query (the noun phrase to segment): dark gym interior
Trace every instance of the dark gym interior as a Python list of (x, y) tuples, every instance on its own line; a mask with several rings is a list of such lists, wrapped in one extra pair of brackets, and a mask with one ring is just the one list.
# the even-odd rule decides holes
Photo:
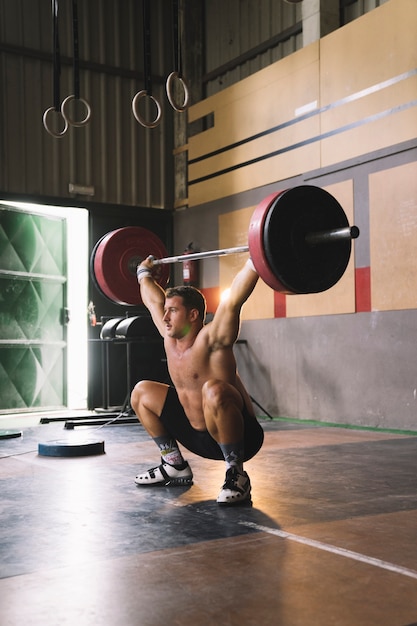
[[(165, 625), (286, 626), (413, 626), (417, 625), (417, 259), (414, 251), (417, 231), (417, 2), (411, 0), (56, 0), (0, 0), (0, 625), (159, 626)], [(224, 477), (224, 464), (181, 449), (194, 473), (193, 485), (181, 487), (136, 487), (134, 477), (158, 462), (157, 449), (130, 407), (130, 393), (137, 380), (170, 382), (163, 342), (139, 296), (135, 265), (144, 256), (181, 256), (185, 253), (200, 253), (199, 259), (161, 265), (158, 276), (163, 287), (192, 281), (206, 297), (210, 322), (225, 291), (250, 254), (261, 278), (242, 310), (239, 338), (233, 348), (238, 368), (265, 434), (262, 450), (244, 465), (252, 484), (252, 500), (224, 508), (215, 501)], [(340, 242), (322, 243), (328, 235), (327, 197), (332, 221), (341, 206), (340, 220), (330, 226)], [(72, 231), (70, 212), (86, 214), (85, 233)], [(209, 256), (209, 251), (244, 248), (237, 253)], [(77, 255), (82, 261), (82, 277), (72, 272)]]

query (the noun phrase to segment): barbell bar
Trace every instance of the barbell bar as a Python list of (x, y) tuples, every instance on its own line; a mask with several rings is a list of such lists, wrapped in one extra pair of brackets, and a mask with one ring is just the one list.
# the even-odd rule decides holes
[(249, 247), (247, 246), (234, 247), (222, 249), (205, 251), (190, 253), (174, 256), (163, 258), (153, 258), (153, 265), (169, 264), (188, 261), (204, 259), (205, 258), (218, 257), (224, 255), (243, 253), (249, 251)]
[[(197, 260), (249, 252), (250, 250), (249, 245), (233, 247), (228, 248), (190, 253), (162, 258), (153, 258), (153, 266)], [(337, 240), (356, 239), (359, 235), (359, 230), (357, 226), (340, 228), (306, 234), (306, 242), (310, 245), (321, 245), (333, 242)]]
[(359, 229), (355, 226), (350, 226), (343, 208), (331, 194), (319, 187), (304, 185), (270, 194), (259, 203), (249, 221), (248, 245), (167, 257), (164, 245), (155, 234), (141, 227), (125, 227), (107, 234), (96, 245), (92, 254), (90, 266), (94, 281), (99, 290), (113, 302), (126, 306), (142, 304), (136, 278), (137, 265), (144, 259), (150, 256), (154, 258), (153, 278), (164, 288), (168, 282), (169, 274), (168, 265), (174, 263), (248, 252), (261, 279), (274, 290), (287, 294), (318, 293), (328, 289), (338, 282), (346, 270), (350, 257), (352, 240), (359, 236)]

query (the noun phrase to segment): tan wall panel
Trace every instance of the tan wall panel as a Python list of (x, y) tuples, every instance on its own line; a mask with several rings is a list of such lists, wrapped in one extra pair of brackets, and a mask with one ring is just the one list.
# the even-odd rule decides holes
[(369, 175), (371, 279), (371, 300), (373, 310), (396, 310), (417, 308), (417, 256), (416, 252), (417, 230), (417, 163), (412, 163)]
[[(237, 169), (229, 173), (221, 175), (213, 179), (189, 186), (189, 207), (272, 183), (278, 180), (282, 180), (312, 169), (319, 168), (320, 162), (320, 144), (317, 142), (298, 149), (261, 161), (252, 165)], [(282, 184), (277, 182), (277, 190), (282, 189)]]
[(284, 148), (312, 138), (317, 137), (320, 133), (320, 123), (319, 116), (311, 118), (292, 126), (288, 126), (278, 131), (267, 134), (257, 139), (221, 153), (189, 166), (189, 180), (191, 181), (212, 173), (258, 158)]
[[(297, 295), (287, 296), (287, 317), (297, 317), (332, 314), (343, 314), (355, 312), (355, 287), (354, 264), (354, 248), (355, 244), (353, 244), (351, 257), (346, 271), (342, 278), (335, 286), (328, 290), (317, 294)], [(325, 187), (324, 188), (336, 198), (343, 208), (351, 225), (354, 223), (353, 196), (353, 181), (350, 180)]]
[[(198, 108), (203, 115), (214, 112), (214, 127), (189, 139), (189, 160), (194, 159), (293, 119), (296, 115), (296, 110), (312, 102), (317, 103), (319, 96), (319, 68), (316, 45), (313, 45), (257, 73), (235, 85), (204, 101), (191, 108), (191, 110)], [(190, 111), (189, 120), (191, 121), (193, 117)]]
[[(351, 102), (332, 108), (321, 115), (322, 132), (326, 133), (413, 101), (417, 94), (417, 77), (398, 79), (401, 75), (414, 70), (417, 65), (417, 49), (415, 45), (415, 34), (417, 30), (417, 3), (413, 0), (392, 0), (322, 39), (320, 43), (320, 83), (321, 107), (349, 98), (357, 98)], [(392, 114), (379, 120), (371, 121), (322, 141), (322, 167), (415, 138), (417, 123), (417, 108), (413, 108)], [(371, 89), (375, 91), (366, 95), (359, 92)], [(396, 80), (393, 85), (384, 84)]]
[(214, 112), (214, 127), (189, 139), (189, 157), (193, 159), (252, 136), (293, 119), (296, 115), (297, 109), (311, 103), (318, 103), (319, 95), (319, 66), (317, 62), (302, 68), (295, 74), (282, 78), (276, 77), (265, 86), (259, 88), (255, 73), (250, 80), (246, 78), (247, 88), (242, 96), (231, 101), (228, 96), (223, 102), (220, 96), (228, 90), (220, 93), (216, 103), (216, 107), (209, 112)]
[[(204, 116), (213, 111), (229, 106), (245, 97), (248, 93), (257, 92), (270, 84), (281, 80), (286, 81), (291, 80), (291, 77), (299, 72), (304, 68), (308, 68), (317, 63), (319, 58), (319, 44), (316, 42), (303, 49), (298, 51), (287, 57), (234, 84), (221, 92), (195, 104), (188, 109), (188, 121), (192, 122)], [(308, 80), (306, 84), (310, 84)]]
[[(327, 166), (413, 139), (417, 129), (417, 106), (395, 112), (395, 107), (408, 106), (417, 96), (417, 78), (404, 76), (417, 68), (417, 48), (414, 41), (417, 28), (417, 0), (392, 0), (324, 38), (192, 107), (189, 112), (190, 121), (211, 112), (215, 114), (215, 127), (190, 139), (188, 156), (191, 160), (284, 122), (295, 120), (300, 112), (335, 104), (334, 108), (271, 135), (189, 166), (189, 182), (270, 153), (273, 146), (285, 147), (335, 130), (335, 135), (312, 144), (235, 170), (189, 187), (189, 206), (193, 206)], [(392, 113), (383, 118), (361, 124), (363, 120), (394, 108)], [(357, 127), (337, 133), (344, 126), (356, 123)], [(337, 104), (347, 98), (355, 98), (351, 103)], [(361, 90), (378, 90), (365, 96)], [(397, 81), (390, 87), (383, 81)], [(320, 82), (319, 94), (316, 87), (318, 78)]]
[(323, 38), (320, 43), (320, 57), (321, 105), (325, 106), (366, 88), (391, 78), (416, 67), (417, 49), (415, 44), (417, 28), (417, 2), (413, 0), (392, 0)]
[(366, 152), (370, 152), (388, 147), (416, 137), (417, 121), (417, 107), (390, 115), (381, 119), (357, 127), (351, 130), (333, 136), (321, 141), (322, 156), (321, 165), (325, 167), (341, 161), (359, 156)]
[(378, 89), (373, 93), (366, 95), (357, 94), (357, 99), (335, 107), (328, 110), (321, 114), (321, 129), (323, 133), (363, 120), (371, 116), (391, 110), (399, 106), (415, 101), (417, 94), (417, 76), (413, 75), (407, 79), (398, 80), (395, 84), (382, 89)]
[[(238, 246), (247, 245), (250, 220), (255, 207), (251, 207), (235, 211), (219, 216), (219, 248), (226, 248)], [(264, 282), (260, 280), (251, 296), (244, 306), (242, 313), (242, 319), (265, 319), (274, 317), (274, 293)], [(233, 279), (236, 274), (246, 261), (249, 255), (245, 253), (223, 257), (219, 257), (220, 267), (220, 293), (229, 287)]]

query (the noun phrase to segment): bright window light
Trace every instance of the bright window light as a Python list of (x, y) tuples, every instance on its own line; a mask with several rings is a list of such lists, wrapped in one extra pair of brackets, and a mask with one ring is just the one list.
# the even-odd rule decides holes
[(87, 405), (87, 378), (88, 374), (87, 361), (88, 339), (87, 307), (88, 293), (88, 269), (89, 265), (88, 252), (88, 211), (84, 209), (68, 207), (60, 207), (7, 201), (3, 200), (0, 204), (20, 209), (28, 213), (47, 215), (65, 218), (67, 227), (67, 268), (68, 272), (67, 293), (67, 304), (70, 319), (67, 329), (67, 399), (68, 409), (85, 409)]

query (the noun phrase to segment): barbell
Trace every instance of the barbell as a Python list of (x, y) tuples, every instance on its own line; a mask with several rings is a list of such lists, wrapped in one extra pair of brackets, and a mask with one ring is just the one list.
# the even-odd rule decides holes
[(250, 221), (248, 236), (249, 245), (168, 257), (164, 244), (153, 232), (141, 227), (125, 227), (109, 232), (98, 241), (91, 255), (90, 268), (94, 282), (103, 295), (115, 303), (126, 306), (139, 306), (141, 301), (136, 275), (137, 264), (149, 256), (154, 256), (153, 278), (165, 289), (169, 278), (168, 265), (173, 263), (248, 252), (261, 279), (274, 290), (287, 294), (302, 294), (322, 292), (334, 286), (344, 274), (350, 259), (352, 240), (359, 236), (359, 229), (355, 226), (350, 226), (344, 210), (336, 199), (328, 192), (316, 186), (303, 185), (270, 194), (256, 206)]

